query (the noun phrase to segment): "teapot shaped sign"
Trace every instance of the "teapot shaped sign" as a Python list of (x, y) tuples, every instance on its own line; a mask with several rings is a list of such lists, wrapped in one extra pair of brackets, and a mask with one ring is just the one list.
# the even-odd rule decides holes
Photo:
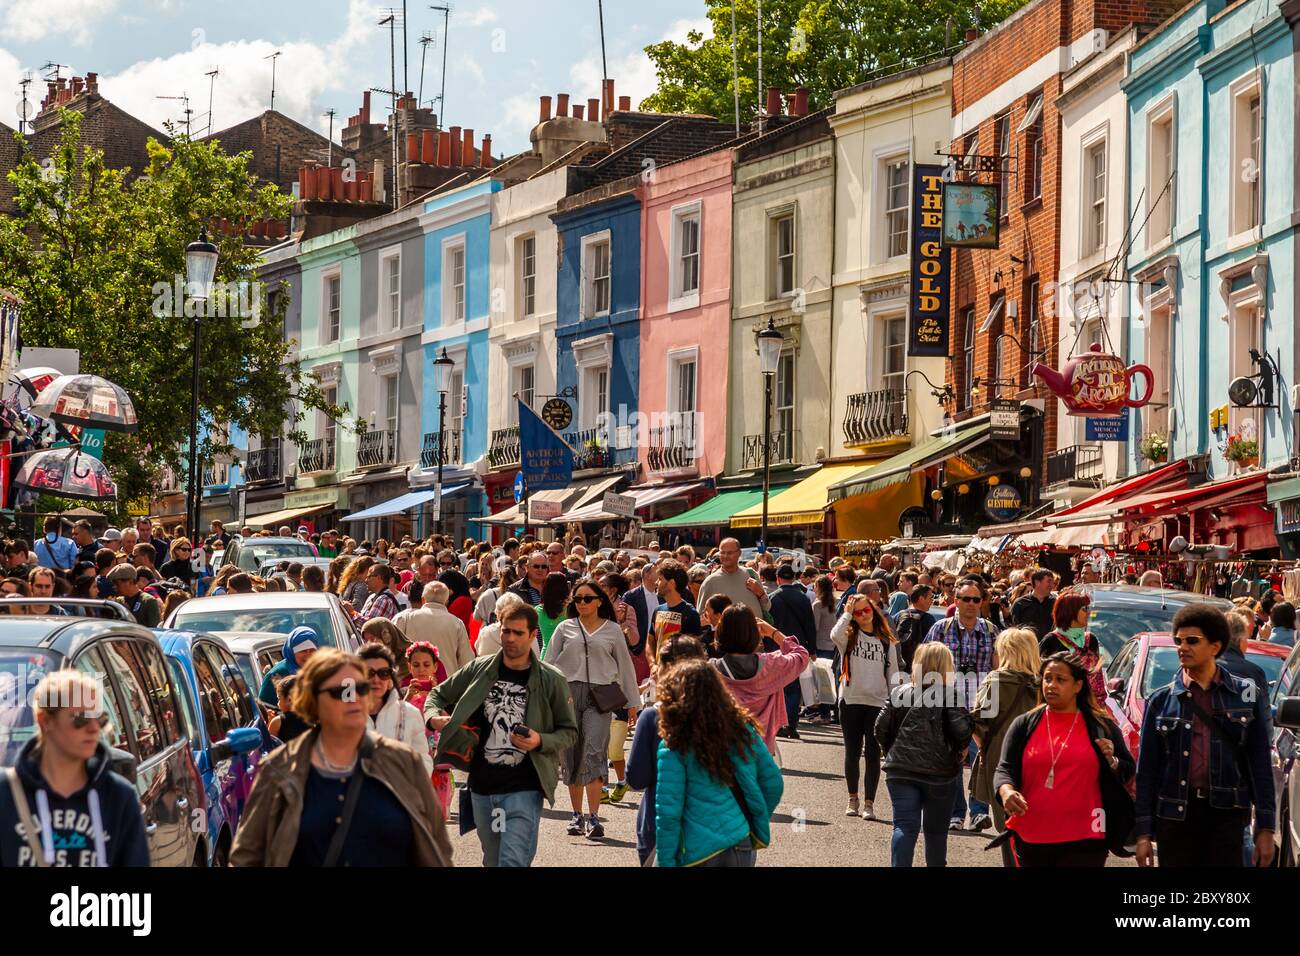
[[(1050, 391), (1062, 400), (1069, 415), (1103, 418), (1121, 416), (1126, 407), (1139, 407), (1149, 403), (1154, 385), (1153, 374), (1149, 367), (1139, 364), (1126, 367), (1120, 357), (1102, 352), (1100, 344), (1093, 344), (1088, 352), (1073, 356), (1059, 372), (1041, 363), (1035, 365), (1031, 374), (1041, 379)], [(1131, 380), (1138, 375), (1143, 377), (1145, 385), (1140, 398), (1130, 398)]]

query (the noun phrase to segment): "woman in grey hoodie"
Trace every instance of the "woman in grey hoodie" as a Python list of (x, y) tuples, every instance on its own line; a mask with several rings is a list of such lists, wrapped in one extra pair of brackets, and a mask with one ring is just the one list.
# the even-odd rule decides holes
[[(898, 656), (898, 646), (887, 616), (865, 595), (858, 595), (847, 602), (844, 613), (833, 627), (830, 638), (840, 655), (839, 709), (844, 742), (845, 775), (849, 796), (845, 815), (874, 820), (874, 799), (879, 785), (881, 752), (874, 733), (876, 721), (889, 696), (891, 684), (903, 679)], [(865, 751), (864, 797), (860, 801), (858, 788), (860, 764)]]

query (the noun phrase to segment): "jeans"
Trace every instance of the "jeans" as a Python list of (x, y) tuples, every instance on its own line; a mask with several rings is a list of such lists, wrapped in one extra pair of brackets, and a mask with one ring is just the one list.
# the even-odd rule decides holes
[(754, 867), (756, 862), (756, 852), (748, 836), (742, 842), (730, 847), (698, 865), (700, 867)]
[(797, 731), (799, 717), (802, 707), (802, 693), (797, 675), (794, 680), (784, 687), (784, 698), (787, 715), (787, 725), (788, 729)]
[[(957, 786), (951, 813), (951, 820), (965, 822), (967, 810), (967, 800), (966, 789), (960, 779)], [(976, 799), (972, 796), (969, 801), (969, 808), (971, 819), (982, 814), (988, 814), (989, 810), (988, 805)], [(969, 745), (967, 765), (972, 765), (979, 749), (973, 739)]]
[(886, 775), (886, 785), (893, 808), (894, 826), (891, 845), (891, 867), (911, 868), (918, 834), (923, 831), (925, 838), (925, 857), (927, 867), (946, 867), (946, 851), (948, 835), (949, 809), (952, 805), (952, 791), (961, 789), (958, 778), (938, 784), (897, 778)]
[(539, 826), (544, 796), (541, 791), (534, 790), (492, 795), (471, 794), (476, 829), (483, 851), (483, 866), (488, 867), (530, 867), (537, 850)]
[(875, 722), (882, 708), (862, 704), (841, 703), (841, 714), (845, 756), (844, 771), (849, 794), (856, 795), (859, 791), (858, 785), (862, 759), (865, 751), (866, 762), (862, 799), (868, 802), (874, 802), (878, 787), (881, 763), (880, 748), (874, 733)]
[(1088, 839), (1057, 843), (1028, 843), (1013, 835), (1014, 846), (1013, 850), (1018, 866), (1022, 868), (1053, 867), (1077, 868), (1082, 867), (1103, 867), (1109, 854), (1105, 839)]

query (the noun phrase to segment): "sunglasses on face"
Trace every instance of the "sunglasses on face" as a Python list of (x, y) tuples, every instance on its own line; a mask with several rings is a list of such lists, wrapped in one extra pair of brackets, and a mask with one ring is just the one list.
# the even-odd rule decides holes
[(192, 549), (188, 547), (179, 547), (175, 550), (177, 554), (185, 554), (192, 553)]
[(1200, 643), (1203, 639), (1199, 636), (1193, 635), (1182, 637), (1175, 636), (1173, 639), (1175, 646), (1181, 646), (1185, 645), (1189, 647), (1193, 647)]
[(109, 716), (104, 713), (96, 715), (87, 713), (75, 714), (71, 721), (73, 727), (79, 730), (84, 728), (93, 722), (102, 730), (109, 724), (110, 720)]
[(373, 669), (368, 671), (370, 677), (373, 679), (377, 678), (383, 680), (392, 680), (393, 676), (393, 669), (386, 667), (381, 669)]
[(978, 596), (958, 596), (958, 601), (965, 603), (980, 603), (983, 599)]
[(456, 562), (448, 560), (446, 561), (440, 561), (438, 565), (445, 567), (452, 567)]
[(575, 595), (573, 599), (575, 603), (586, 604), (599, 601), (599, 597), (592, 595)]
[(336, 701), (343, 701), (350, 690), (358, 698), (365, 697), (370, 694), (372, 687), (369, 681), (359, 681), (349, 685), (341, 685), (334, 687), (322, 688), (318, 693), (327, 695)]
[(548, 565), (544, 563), (539, 564), (535, 563), (530, 565), (531, 569), (538, 570), (548, 570)]

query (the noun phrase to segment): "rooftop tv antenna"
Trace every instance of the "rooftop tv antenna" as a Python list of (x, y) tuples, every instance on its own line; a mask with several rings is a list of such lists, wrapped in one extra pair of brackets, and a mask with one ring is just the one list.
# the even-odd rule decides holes
[(271, 87), (270, 110), (274, 111), (274, 103), (276, 88), (276, 67), (279, 56), (281, 55), (281, 51), (277, 50), (262, 59), (272, 59), (272, 78)]
[(332, 168), (332, 149), (333, 143), (332, 139), (333, 133), (333, 123), (336, 112), (335, 108), (331, 108), (324, 113), (329, 117), (329, 133), (328, 137), (327, 168)]
[(17, 111), (19, 118), (19, 134), (25, 134), (27, 121), (31, 118), (32, 108), (29, 98), (29, 87), (33, 81), (33, 76), (30, 71), (25, 71), (20, 83), (22, 90), (22, 97), (17, 106)]
[(42, 76), (44, 80), (57, 82), (61, 77), (61, 70), (71, 68), (67, 65), (55, 63), (51, 61), (48, 61), (41, 66)]
[(189, 102), (189, 98), (187, 94), (183, 93), (179, 96), (156, 96), (156, 99), (178, 101), (183, 102), (183, 112), (185, 119), (186, 135), (189, 139), (191, 135), (191, 122), (193, 111), (190, 107)]
[(431, 32), (424, 32), (418, 41), (422, 48), (421, 56), (419, 86), (417, 101), (423, 103), (423, 88), (425, 65), (428, 45), (433, 41), (434, 37)]
[(204, 74), (209, 77), (210, 82), (209, 97), (209, 107), (207, 121), (207, 135), (211, 135), (212, 129), (213, 103), (213, 95), (215, 82), (215, 78), (219, 75), (220, 71), (218, 67), (215, 67)]
[(442, 12), (444, 17), (441, 89), (438, 100), (439, 104), (438, 118), (440, 128), (444, 127), (443, 118), (446, 114), (445, 101), (446, 70), (447, 62), (447, 47), (450, 7), (449, 5), (430, 5), (431, 10)]

